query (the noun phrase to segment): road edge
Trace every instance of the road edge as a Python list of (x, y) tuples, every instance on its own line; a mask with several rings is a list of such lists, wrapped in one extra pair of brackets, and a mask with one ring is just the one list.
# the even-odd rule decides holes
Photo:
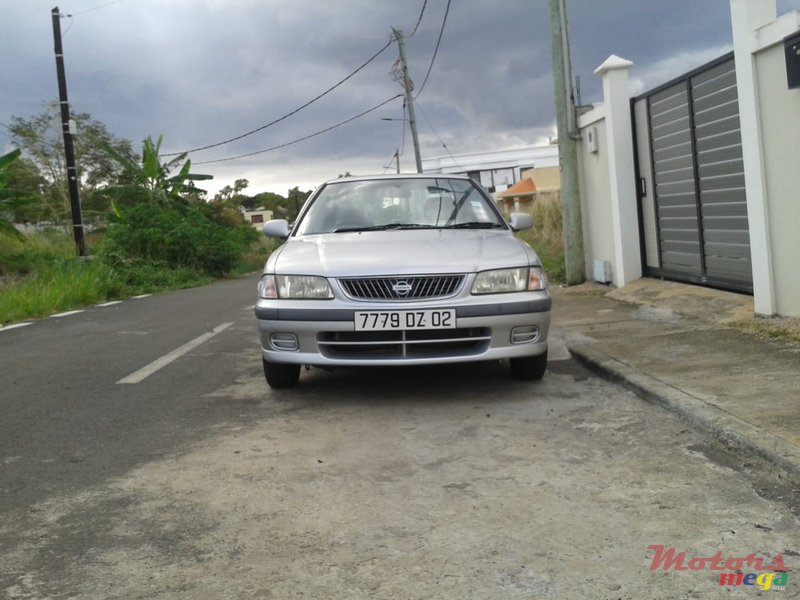
[(568, 346), (568, 350), (579, 363), (605, 379), (631, 390), (644, 399), (662, 407), (677, 415), (693, 426), (711, 434), (728, 448), (758, 459), (778, 469), (782, 478), (800, 483), (800, 450), (781, 438), (760, 429), (700, 399), (640, 371), (629, 365), (606, 354), (591, 346), (582, 345)]

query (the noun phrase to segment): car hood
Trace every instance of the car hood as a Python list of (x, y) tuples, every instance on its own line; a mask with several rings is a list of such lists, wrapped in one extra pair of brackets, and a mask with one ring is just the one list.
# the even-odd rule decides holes
[(394, 231), (335, 233), (292, 238), (273, 254), (267, 264), (267, 272), (286, 274), (317, 274), (329, 277), (426, 274), (439, 273), (460, 273), (538, 263), (538, 259), (531, 248), (506, 231), (478, 230), (392, 230)]

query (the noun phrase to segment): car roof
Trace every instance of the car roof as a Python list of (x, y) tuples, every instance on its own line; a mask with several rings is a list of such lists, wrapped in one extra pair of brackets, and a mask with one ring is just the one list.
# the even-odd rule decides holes
[(382, 180), (398, 180), (421, 179), (432, 179), (430, 178), (445, 179), (471, 180), (469, 176), (460, 174), (436, 173), (403, 173), (399, 174), (384, 174), (380, 175), (350, 176), (340, 177), (328, 180), (326, 184), (346, 182)]

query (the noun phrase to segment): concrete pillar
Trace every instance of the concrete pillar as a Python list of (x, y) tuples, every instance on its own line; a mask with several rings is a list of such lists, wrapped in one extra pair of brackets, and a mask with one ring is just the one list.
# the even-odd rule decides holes
[(766, 183), (755, 57), (754, 53), (758, 48), (757, 30), (775, 20), (777, 15), (776, 0), (730, 0), (730, 6), (738, 96), (747, 204), (754, 292), (754, 308), (756, 314), (767, 316), (775, 315), (777, 311), (772, 260)]
[(633, 63), (612, 54), (594, 73), (603, 78), (603, 106), (606, 122), (606, 150), (608, 158), (614, 253), (614, 263), (612, 267), (612, 283), (618, 288), (642, 276), (642, 271), (636, 187), (632, 125), (628, 72)]

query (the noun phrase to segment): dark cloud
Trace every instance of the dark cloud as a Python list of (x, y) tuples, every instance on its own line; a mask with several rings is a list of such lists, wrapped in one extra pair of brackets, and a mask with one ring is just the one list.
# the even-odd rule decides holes
[[(89, 112), (115, 134), (138, 142), (148, 135), (164, 134), (166, 150), (180, 150), (213, 143), (252, 130), (294, 109), (343, 78), (388, 42), (394, 26), (411, 35), (423, 1), (327, 0), (124, 0), (110, 4), (101, 0), (72, 0), (60, 8), (76, 16), (62, 20), (71, 101), (75, 110)], [(419, 98), (418, 120), (423, 153), (428, 156), (487, 150), (512, 145), (537, 143), (553, 133), (554, 116), (547, 0), (452, 0), (448, 21), (432, 73)], [(632, 82), (641, 91), (726, 52), (731, 41), (728, 0), (567, 0), (574, 74), (580, 76), (584, 102), (600, 101), (600, 82), (592, 71), (613, 53), (633, 61)], [(401, 119), (404, 113), (400, 100), (334, 131), (277, 151), (235, 161), (197, 166), (216, 175), (212, 190), (243, 176), (251, 179), (253, 190), (270, 189), (281, 192), (295, 184), (305, 188), (344, 171), (382, 171), (402, 142), (403, 122), (381, 121), (381, 117)], [(52, 3), (40, 0), (6, 0), (0, 28), (0, 53), (4, 60), (3, 93), (0, 97), (0, 122), (39, 113), (44, 102), (57, 97), (50, 18)], [(402, 91), (390, 74), (398, 54), (394, 44), (364, 70), (307, 109), (277, 125), (239, 141), (192, 155), (195, 163), (251, 152), (306, 136), (358, 114)], [(418, 90), (426, 73), (445, 12), (446, 0), (430, 0), (417, 34), (407, 40), (408, 63)], [(403, 167), (413, 166), (410, 137), (406, 132)], [(800, 7), (800, 0), (779, 0), (779, 12)]]

